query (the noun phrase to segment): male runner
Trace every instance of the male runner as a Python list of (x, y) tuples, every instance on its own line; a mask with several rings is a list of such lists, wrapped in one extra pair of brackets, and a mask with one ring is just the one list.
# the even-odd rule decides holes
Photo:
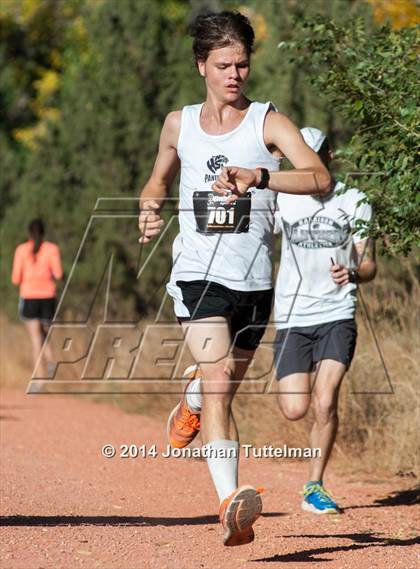
[[(275, 349), (275, 360), (279, 390), (278, 401), (284, 416), (291, 420), (297, 420), (305, 416), (312, 402), (314, 414), (314, 422), (310, 437), (311, 448), (321, 448), (321, 456), (311, 460), (309, 480), (304, 486), (303, 509), (317, 514), (336, 513), (340, 510), (336, 503), (324, 489), (323, 476), (335, 439), (338, 426), (337, 406), (340, 384), (353, 358), (357, 334), (355, 316), (357, 285), (370, 281), (375, 277), (376, 269), (373, 241), (362, 237), (354, 225), (357, 219), (370, 220), (372, 214), (370, 205), (361, 202), (365, 196), (355, 188), (345, 190), (344, 184), (337, 182), (329, 194), (322, 196), (305, 196), (297, 198), (291, 195), (278, 194), (276, 220), (283, 234), (281, 260), (275, 291), (275, 322), (277, 330)], [(327, 168), (333, 158), (326, 136), (316, 128), (304, 128), (301, 132), (307, 144), (316, 152)]]
[[(270, 103), (252, 102), (242, 94), (249, 75), (254, 33), (246, 17), (238, 13), (223, 12), (197, 17), (193, 27), (193, 49), (198, 70), (205, 81), (207, 94), (205, 103), (185, 107), (168, 115), (162, 130), (158, 155), (151, 175), (142, 192), (139, 225), (142, 236), (139, 242), (147, 243), (161, 231), (163, 222), (159, 214), (172, 182), (180, 168), (180, 232), (173, 244), (173, 269), (167, 288), (174, 301), (175, 313), (185, 332), (186, 342), (201, 371), (203, 397), (201, 419), (203, 450), (220, 502), (220, 519), (225, 531), (224, 545), (241, 545), (254, 539), (252, 525), (260, 514), (262, 506), (259, 492), (250, 486), (238, 486), (238, 435), (231, 410), (232, 399), (260, 341), (270, 314), (272, 299), (272, 242), (276, 191), (297, 194), (327, 193), (330, 187), (330, 175), (316, 154), (305, 144), (299, 131), (286, 116), (273, 111)], [(190, 443), (200, 429), (200, 412), (194, 412), (184, 397), (171, 414), (168, 425), (169, 440), (173, 446), (182, 447)], [(288, 172), (279, 172), (279, 155), (285, 155), (297, 170)]]

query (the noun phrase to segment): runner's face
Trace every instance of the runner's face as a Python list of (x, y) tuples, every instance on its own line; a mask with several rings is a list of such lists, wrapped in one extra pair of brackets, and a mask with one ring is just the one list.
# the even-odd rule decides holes
[(240, 43), (236, 43), (229, 46), (217, 49), (211, 50), (206, 61), (198, 61), (198, 68), (201, 75), (205, 78), (208, 91), (212, 92), (219, 100), (227, 102), (234, 102), (240, 97), (244, 88), (250, 72), (250, 59), (244, 46)]

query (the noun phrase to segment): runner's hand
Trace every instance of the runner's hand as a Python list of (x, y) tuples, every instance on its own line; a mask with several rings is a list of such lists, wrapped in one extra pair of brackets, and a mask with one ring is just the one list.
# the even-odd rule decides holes
[(235, 167), (224, 167), (221, 173), (211, 187), (216, 194), (229, 196), (226, 201), (226, 204), (232, 203), (237, 200), (238, 197), (245, 194), (250, 187), (255, 187), (258, 183), (258, 175), (256, 171), (250, 169)]
[(342, 265), (338, 264), (335, 264), (330, 267), (330, 271), (332, 278), (336, 284), (342, 286), (347, 284), (350, 282), (349, 277), (349, 273), (350, 273), (349, 269)]
[(147, 243), (151, 241), (154, 236), (159, 234), (165, 221), (161, 219), (159, 209), (160, 211), (160, 206), (155, 200), (148, 200), (144, 201), (139, 215), (138, 224), (139, 229), (142, 234), (139, 240), (139, 243)]

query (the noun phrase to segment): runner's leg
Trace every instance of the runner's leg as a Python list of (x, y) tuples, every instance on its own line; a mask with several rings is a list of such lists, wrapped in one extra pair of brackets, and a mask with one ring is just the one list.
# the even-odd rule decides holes
[[(227, 319), (220, 317), (213, 317), (185, 323), (181, 324), (186, 331), (186, 342), (195, 360), (199, 365), (203, 375), (201, 383), (203, 404), (201, 422), (201, 431), (203, 443), (216, 439), (237, 440), (236, 428), (231, 417), (231, 403), (238, 386), (238, 378), (242, 379), (249, 362), (238, 362), (236, 358), (230, 356), (231, 338), (230, 331)], [(234, 352), (239, 355), (238, 351), (235, 347)], [(237, 369), (239, 375), (235, 376)]]
[(274, 346), (275, 358), (274, 363), (278, 381), (278, 391), (277, 400), (283, 415), (290, 420), (298, 420), (306, 415), (311, 401), (311, 372), (314, 368), (313, 355), (313, 341), (310, 332), (307, 328), (291, 327), (293, 328), (278, 330)]
[[(233, 350), (231, 351), (230, 358), (234, 360), (232, 380), (234, 385), (234, 394), (239, 387), (254, 356), (256, 350), (247, 350), (234, 346)], [(202, 394), (201, 379), (199, 378), (190, 383), (187, 389), (186, 398), (188, 406), (195, 412), (200, 412), (202, 407)], [(233, 415), (231, 414), (233, 422)]]
[(346, 366), (340, 362), (329, 359), (325, 359), (320, 362), (318, 368), (312, 395), (313, 408), (315, 421), (311, 433), (310, 438), (311, 448), (321, 448), (321, 456), (311, 460), (309, 481), (322, 481), (324, 472), (335, 440), (338, 427), (338, 416), (337, 411), (339, 390), (341, 383), (346, 371)]
[[(214, 317), (191, 322), (183, 323), (183, 327), (186, 331), (186, 342), (194, 358), (199, 365), (202, 374), (201, 383), (202, 394), (201, 427), (201, 435), (206, 451), (214, 454), (206, 459), (221, 503), (238, 487), (238, 472), (239, 450), (238, 434), (231, 407), (232, 400), (241, 380), (245, 373), (254, 352), (235, 348), (230, 353), (231, 343), (231, 333), (227, 319), (220, 317)], [(223, 453), (232, 453), (224, 457)]]
[(235, 363), (234, 368), (233, 378), (235, 386), (235, 394), (239, 387), (241, 382), (244, 377), (249, 366), (255, 354), (255, 350), (246, 350), (235, 346), (231, 352), (231, 356), (234, 360)]
[(23, 321), (27, 330), (31, 341), (32, 349), (32, 355), (34, 370), (37, 363), (39, 356), (41, 352), (43, 340), (43, 335), (40, 321), (36, 319), (31, 319)]
[(46, 341), (50, 324), (46, 322), (40, 322), (42, 338), (42, 358), (46, 375), (46, 377), (51, 378), (54, 376), (55, 367), (53, 357), (53, 355), (50, 343)]
[[(220, 500), (219, 516), (224, 529), (224, 544), (228, 546), (239, 545), (251, 542), (254, 538), (253, 524), (261, 513), (262, 503), (259, 490), (247, 485), (238, 487), (239, 442), (237, 428), (232, 414), (231, 405), (234, 396), (253, 356), (254, 351), (235, 348), (230, 352), (231, 332), (228, 322), (223, 318), (208, 318), (203, 326), (203, 320), (182, 324), (187, 329), (186, 340), (194, 358), (199, 365), (202, 374), (201, 383), (202, 390), (201, 431), (207, 458), (208, 467)], [(234, 451), (235, 455), (225, 453)]]
[(50, 324), (48, 323), (43, 323), (41, 324), (42, 330), (43, 344), (43, 354), (44, 358), (47, 363), (48, 364), (53, 362), (53, 356), (51, 346), (48, 342), (45, 341), (47, 337)]
[(283, 414), (287, 419), (295, 421), (300, 419), (305, 416), (309, 408), (311, 400), (311, 377), (309, 373), (294, 373), (280, 379), (278, 383), (278, 393), (277, 397), (278, 403)]

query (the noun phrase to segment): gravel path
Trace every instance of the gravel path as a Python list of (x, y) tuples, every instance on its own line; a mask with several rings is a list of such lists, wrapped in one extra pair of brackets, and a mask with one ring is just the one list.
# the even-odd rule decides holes
[[(98, 568), (111, 569), (182, 568), (284, 568), (359, 569), (417, 569), (420, 565), (420, 551), (415, 522), (419, 520), (419, 506), (414, 504), (414, 492), (402, 489), (400, 480), (365, 480), (355, 477), (328, 476), (329, 487), (345, 510), (344, 514), (336, 516), (315, 516), (301, 511), (299, 492), (305, 480), (306, 466), (296, 461), (244, 458), (241, 465), (241, 482), (265, 487), (263, 517), (255, 524), (256, 538), (254, 544), (232, 548), (223, 547), (217, 516), (217, 501), (204, 460), (162, 457), (166, 448), (164, 419), (126, 414), (112, 405), (95, 403), (81, 398), (46, 395), (29, 396), (17, 391), (3, 391), (1, 401), (1, 569), (53, 569)], [(153, 444), (157, 445), (158, 457), (119, 458), (122, 444), (135, 444), (153, 452)], [(102, 456), (101, 449), (107, 442), (117, 448), (117, 457), (107, 459)]]

